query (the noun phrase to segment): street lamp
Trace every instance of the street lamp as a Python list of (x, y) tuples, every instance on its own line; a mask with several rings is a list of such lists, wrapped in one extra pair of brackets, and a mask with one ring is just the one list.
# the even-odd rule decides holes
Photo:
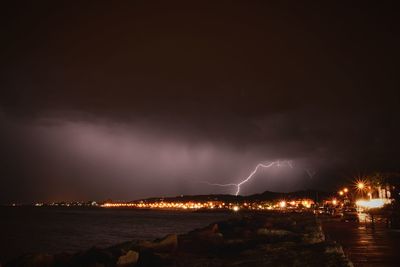
[(358, 180), (355, 182), (355, 186), (357, 190), (361, 195), (361, 197), (364, 197), (364, 194), (367, 188), (367, 182), (364, 180)]
[(358, 183), (357, 181), (357, 187), (360, 191), (364, 189), (365, 187), (365, 183), (363, 181), (359, 181)]

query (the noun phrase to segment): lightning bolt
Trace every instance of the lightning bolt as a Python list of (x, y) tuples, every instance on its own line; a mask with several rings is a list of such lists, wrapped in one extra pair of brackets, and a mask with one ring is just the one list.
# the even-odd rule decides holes
[(293, 166), (291, 161), (287, 161), (287, 163), (292, 170), (293, 168)]
[(305, 169), (305, 171), (310, 178), (311, 179), (316, 175), (316, 171), (308, 169)]
[[(267, 164), (261, 163), (257, 164), (256, 166), (250, 174), (244, 179), (238, 183), (228, 183), (226, 184), (212, 183), (205, 181), (200, 181), (200, 183), (203, 183), (211, 186), (226, 187), (236, 187), (236, 190), (235, 195), (238, 196), (240, 192), (241, 186), (251, 180), (260, 168), (269, 168), (275, 166), (279, 167), (287, 165), (288, 166), (293, 170), (293, 166), (292, 161), (288, 160), (284, 161), (281, 161), (277, 160), (279, 161), (274, 161)], [(311, 179), (316, 175), (316, 171), (308, 169), (304, 169), (304, 170), (310, 178)]]
[(235, 195), (238, 196), (240, 192), (241, 186), (251, 180), (260, 168), (269, 168), (274, 166), (275, 164), (278, 168), (279, 167), (286, 165), (287, 165), (291, 168), (293, 168), (291, 161), (274, 161), (268, 164), (259, 163), (253, 170), (245, 179), (238, 183), (229, 183), (225, 184), (211, 183), (203, 181), (200, 183), (204, 183), (212, 186), (227, 187), (233, 186), (236, 187), (236, 191)]
[(200, 183), (202, 183), (213, 186), (227, 187), (232, 186), (237, 186), (237, 184), (230, 183), (226, 184), (212, 183), (205, 181), (200, 181)]

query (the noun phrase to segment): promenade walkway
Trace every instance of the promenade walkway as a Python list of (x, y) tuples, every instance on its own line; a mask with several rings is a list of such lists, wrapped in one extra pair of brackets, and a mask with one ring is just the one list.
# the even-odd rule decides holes
[(388, 229), (384, 220), (376, 219), (374, 224), (367, 218), (361, 218), (360, 222), (326, 221), (323, 222), (323, 228), (327, 239), (336, 241), (341, 244), (346, 254), (356, 267), (374, 266), (400, 266), (400, 231), (398, 230)]

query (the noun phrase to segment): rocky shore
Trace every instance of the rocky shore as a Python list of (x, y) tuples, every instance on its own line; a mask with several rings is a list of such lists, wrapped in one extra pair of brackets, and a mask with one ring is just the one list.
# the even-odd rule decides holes
[(237, 218), (215, 223), (201, 229), (197, 229), (188, 233), (180, 235), (172, 234), (160, 239), (149, 241), (137, 241), (127, 242), (107, 248), (94, 248), (74, 254), (59, 253), (54, 255), (44, 254), (35, 254), (22, 256), (2, 266), (5, 267), (96, 267), (109, 267), (114, 266), (123, 267), (134, 266), (138, 267), (163, 266), (179, 267), (183, 266), (194, 267), (202, 267), (233, 266), (237, 267), (262, 266), (352, 266), (351, 262), (346, 258), (340, 245), (326, 240), (320, 224), (313, 214), (285, 213), (262, 213), (260, 214), (246, 214)]

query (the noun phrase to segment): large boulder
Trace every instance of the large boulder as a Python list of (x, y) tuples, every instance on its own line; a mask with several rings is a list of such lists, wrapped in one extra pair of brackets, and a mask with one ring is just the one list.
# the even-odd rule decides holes
[(171, 234), (169, 235), (168, 235), (162, 239), (153, 241), (143, 241), (139, 242), (139, 245), (140, 249), (149, 249), (156, 252), (173, 252), (177, 249), (178, 245), (178, 238), (176, 234)]
[(43, 253), (38, 253), (40, 254), (31, 254), (23, 256), (17, 259), (9, 264), (10, 266), (23, 267), (49, 267), (53, 265), (54, 261), (54, 257), (51, 255)]
[(219, 230), (218, 224), (213, 224), (203, 228), (192, 231), (187, 234), (181, 235), (179, 237), (179, 250), (192, 253), (211, 253), (217, 251), (223, 244), (224, 240), (224, 236)]
[(105, 249), (93, 248), (89, 249), (89, 250), (75, 254), (69, 261), (70, 265), (68, 266), (109, 266), (115, 264), (116, 259), (114, 255), (109, 251)]
[(198, 241), (200, 240), (209, 242), (213, 243), (222, 241), (223, 237), (222, 233), (219, 231), (219, 227), (218, 224), (213, 224), (204, 228), (198, 229), (191, 232), (186, 236), (190, 237), (192, 240), (196, 240)]
[(139, 253), (135, 251), (131, 250), (129, 250), (126, 254), (119, 257), (117, 262), (117, 266), (120, 267), (128, 267), (135, 266), (139, 258)]
[(341, 246), (335, 243), (331, 243), (333, 244), (326, 244), (325, 249), (325, 251), (324, 252), (328, 254), (337, 254), (344, 255), (344, 252)]
[(286, 236), (293, 235), (293, 233), (289, 231), (285, 230), (277, 229), (275, 229), (259, 228), (257, 231), (257, 235), (271, 236), (278, 237), (282, 237)]
[(315, 226), (312, 226), (306, 227), (306, 232), (303, 236), (303, 242), (310, 244), (314, 244), (319, 243), (325, 241), (325, 236), (323, 232), (322, 227), (319, 225)]
[(212, 224), (207, 227), (200, 229), (194, 231), (189, 234), (191, 234), (202, 239), (205, 239), (212, 238), (216, 235), (219, 235), (220, 233), (218, 224)]

